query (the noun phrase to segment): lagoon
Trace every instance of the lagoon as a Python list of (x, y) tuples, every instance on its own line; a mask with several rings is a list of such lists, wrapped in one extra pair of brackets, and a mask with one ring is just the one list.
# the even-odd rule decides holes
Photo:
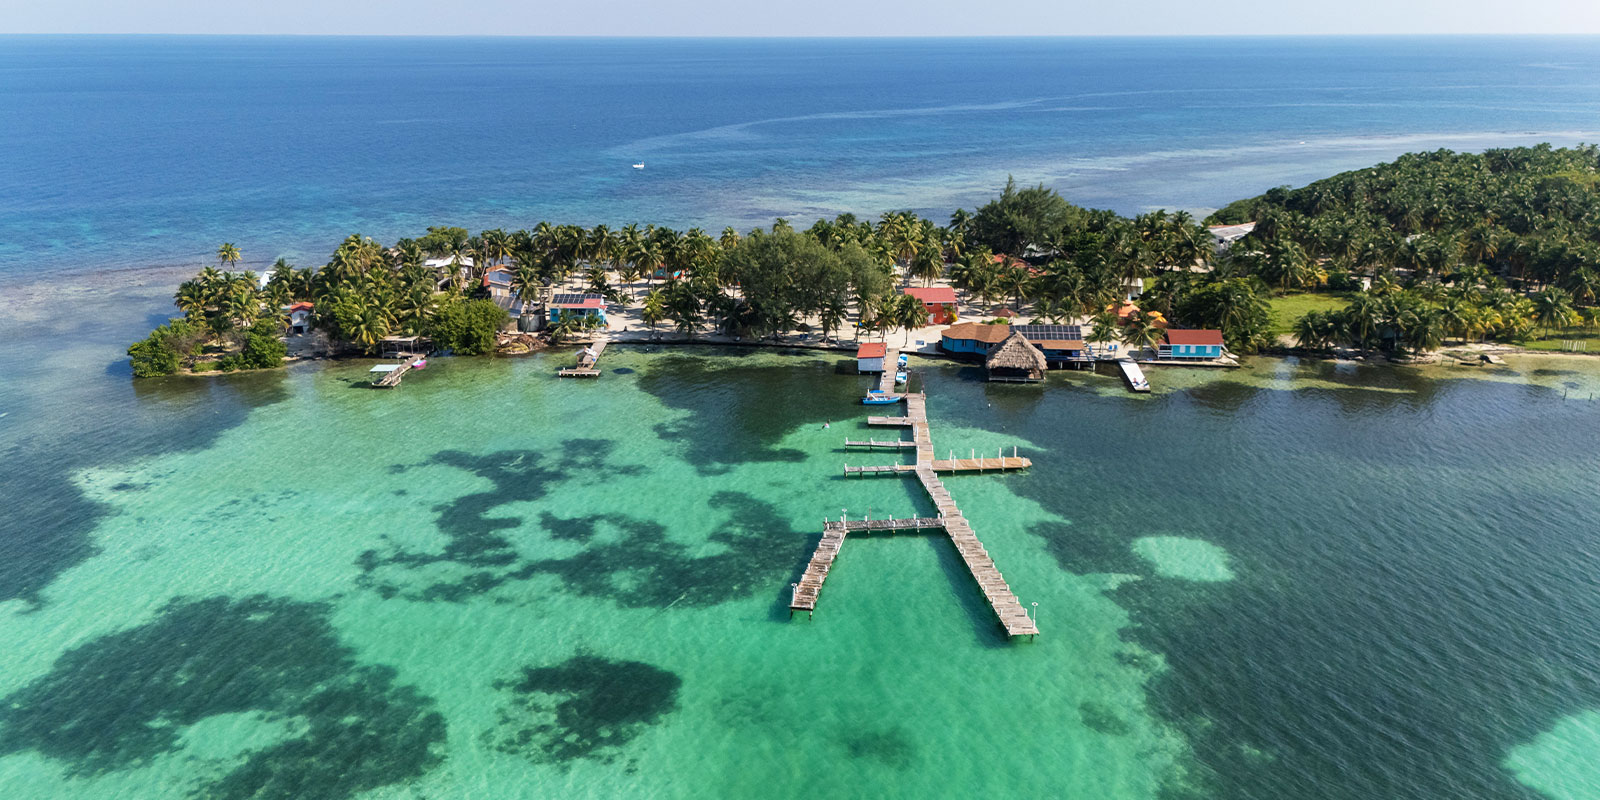
[(829, 513), (928, 514), (910, 480), (843, 480), (840, 463), (894, 458), (841, 452), (866, 415), (845, 357), (801, 351), (614, 346), (598, 382), (558, 381), (565, 352), (523, 359), (437, 359), (393, 393), (363, 389), (364, 362), (311, 363), (265, 374), (129, 382), (116, 353), (171, 285), (155, 275), (143, 285), (106, 284), (110, 313), (83, 321), (70, 295), (8, 328), (0, 440), (7, 462), (0, 631), (0, 780), (15, 797), (801, 796), (805, 795), (1158, 797), (1563, 797), (1560, 787), (1585, 786), (1575, 725), (1600, 707), (1595, 642), (1596, 420), (1600, 370), (1584, 357), (1524, 357), (1502, 369), (1381, 367), (1259, 358), (1240, 371), (1155, 370), (1151, 396), (1129, 396), (1113, 376), (1057, 372), (1045, 387), (985, 384), (968, 367), (922, 364), (940, 447), (1020, 447), (1036, 465), (1022, 474), (951, 477), (947, 484), (1022, 600), (1039, 602), (1041, 637), (1008, 644), (943, 536), (853, 539), (832, 574), (815, 620), (789, 620), (786, 597)]

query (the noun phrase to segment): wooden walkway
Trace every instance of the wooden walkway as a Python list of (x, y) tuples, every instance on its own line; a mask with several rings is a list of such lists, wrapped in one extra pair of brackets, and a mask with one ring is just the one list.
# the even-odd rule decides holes
[(850, 440), (846, 439), (844, 443), (846, 447), (860, 447), (875, 448), (879, 447), (890, 448), (907, 448), (916, 446), (915, 441), (905, 440), (889, 440), (885, 441), (875, 440)]
[(596, 366), (609, 341), (604, 339), (586, 347), (589, 352), (580, 352), (578, 362), (576, 367), (560, 369), (557, 373), (559, 377), (599, 377), (601, 373)]
[(396, 369), (382, 374), (381, 378), (370, 383), (373, 388), (394, 388), (400, 385), (403, 376), (413, 368), (414, 361), (408, 360), (399, 365)]
[[(936, 474), (940, 471), (976, 471), (984, 469), (1013, 469), (1031, 466), (1031, 461), (1016, 456), (991, 459), (935, 459), (925, 408), (925, 394), (905, 394), (906, 413), (905, 417), (868, 417), (869, 425), (911, 427), (913, 431), (912, 445), (916, 450), (916, 463), (865, 467), (845, 467), (846, 474), (915, 474), (938, 510), (939, 516), (931, 521), (925, 518), (915, 523), (901, 521), (908, 529), (917, 524), (916, 530), (942, 529), (950, 538), (1009, 636), (1036, 635), (1039, 629), (1011, 589)], [(821, 587), (847, 535), (857, 522), (827, 523), (817, 550), (799, 582), (793, 586), (791, 609), (813, 613)]]
[(880, 376), (878, 390), (885, 393), (894, 393), (896, 385), (895, 380), (895, 375), (899, 368), (898, 363), (899, 350), (895, 348), (886, 348), (884, 360), (884, 369)]

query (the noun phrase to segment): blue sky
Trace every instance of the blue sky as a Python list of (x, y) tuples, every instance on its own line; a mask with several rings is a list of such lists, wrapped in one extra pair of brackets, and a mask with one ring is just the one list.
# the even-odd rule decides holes
[(1224, 0), (1215, 4), (1187, 0), (966, 0), (508, 0), (93, 0), (0, 0), (0, 33), (167, 33), (738, 36), (827, 36), (1287, 34), (1542, 33), (1600, 33), (1600, 0)]

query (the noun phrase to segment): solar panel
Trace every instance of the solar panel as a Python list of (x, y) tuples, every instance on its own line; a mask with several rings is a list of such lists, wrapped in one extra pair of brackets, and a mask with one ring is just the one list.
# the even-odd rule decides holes
[(557, 294), (552, 297), (552, 303), (557, 304), (581, 304), (588, 300), (603, 300), (603, 296), (598, 294)]
[(1020, 333), (1028, 340), (1079, 340), (1083, 339), (1081, 326), (1070, 325), (1030, 324), (1028, 325), (1012, 325), (1012, 331)]

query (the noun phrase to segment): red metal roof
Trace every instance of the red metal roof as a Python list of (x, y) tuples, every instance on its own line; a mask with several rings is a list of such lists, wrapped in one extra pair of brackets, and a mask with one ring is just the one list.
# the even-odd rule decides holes
[(953, 305), (958, 302), (954, 291), (951, 287), (930, 287), (926, 288), (904, 288), (904, 294), (914, 296), (925, 304), (942, 304)]
[(314, 308), (314, 304), (310, 302), (301, 301), (291, 304), (289, 307), (289, 312), (292, 313), (299, 311), (309, 311)]
[(883, 358), (886, 354), (886, 344), (881, 342), (868, 342), (859, 344), (857, 358)]
[(552, 303), (552, 307), (560, 309), (603, 309), (605, 305), (605, 299), (598, 297), (584, 299), (582, 302)]
[(1209, 345), (1220, 346), (1224, 344), (1223, 336), (1220, 331), (1199, 329), (1189, 330), (1174, 330), (1170, 329), (1166, 331), (1166, 342), (1171, 345)]

